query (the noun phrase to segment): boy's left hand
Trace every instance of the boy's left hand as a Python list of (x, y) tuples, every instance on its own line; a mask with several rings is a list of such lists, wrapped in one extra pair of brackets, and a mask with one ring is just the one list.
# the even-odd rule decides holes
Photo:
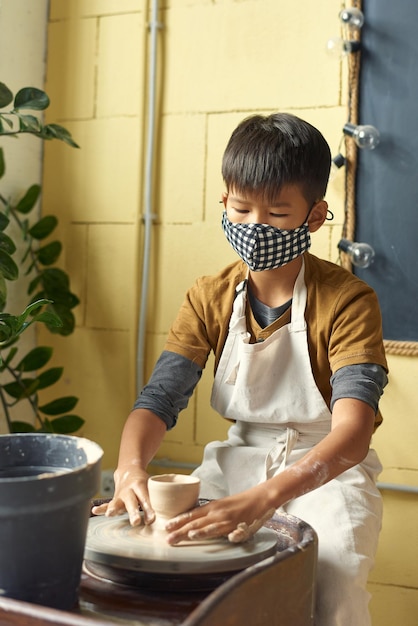
[(169, 532), (168, 542), (173, 545), (183, 540), (202, 540), (223, 537), (227, 537), (232, 543), (239, 543), (247, 540), (269, 519), (273, 516), (275, 509), (270, 507), (266, 508), (266, 500), (259, 495), (256, 487), (243, 493), (212, 501), (174, 518), (168, 522), (165, 529)]

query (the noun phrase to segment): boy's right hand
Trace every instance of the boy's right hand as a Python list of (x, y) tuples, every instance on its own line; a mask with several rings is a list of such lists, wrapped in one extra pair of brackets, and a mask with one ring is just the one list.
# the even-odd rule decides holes
[[(115, 492), (111, 501), (92, 508), (92, 514), (97, 515), (116, 516), (127, 512), (129, 516), (130, 524), (134, 526), (140, 525), (143, 520), (146, 525), (151, 524), (155, 519), (155, 514), (151, 506), (149, 499), (147, 484), (149, 476), (148, 473), (140, 469), (136, 465), (123, 468), (119, 468), (114, 472), (115, 488)], [(140, 506), (144, 514), (142, 519), (139, 508)]]

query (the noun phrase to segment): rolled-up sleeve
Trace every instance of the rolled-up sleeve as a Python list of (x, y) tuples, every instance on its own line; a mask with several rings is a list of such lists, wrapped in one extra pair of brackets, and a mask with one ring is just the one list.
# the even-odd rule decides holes
[(156, 364), (150, 379), (139, 395), (134, 405), (133, 409), (144, 408), (150, 410), (164, 421), (168, 430), (175, 426), (180, 411), (187, 407), (190, 398), (202, 374), (202, 368), (194, 362), (179, 354), (164, 350)]
[(343, 398), (353, 398), (361, 400), (365, 402), (373, 408), (376, 414), (378, 408), (378, 404), (384, 388), (386, 386), (388, 378), (385, 370), (381, 365), (368, 363), (344, 366), (336, 371), (331, 378), (332, 393), (331, 402), (331, 411), (336, 400)]

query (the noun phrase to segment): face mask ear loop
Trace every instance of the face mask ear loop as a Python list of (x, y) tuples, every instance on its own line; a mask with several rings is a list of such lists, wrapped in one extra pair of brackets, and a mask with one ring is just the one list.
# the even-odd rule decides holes
[(300, 227), (307, 225), (308, 227), (308, 219), (311, 212), (313, 208), (318, 201), (315, 201), (309, 209), (307, 214), (303, 222)]
[[(325, 219), (328, 221), (332, 221), (334, 218), (334, 214), (328, 207), (327, 209), (327, 215)], [(314, 202), (309, 210), (305, 219), (304, 224), (307, 224), (307, 221), (312, 210), (315, 205), (319, 200)]]

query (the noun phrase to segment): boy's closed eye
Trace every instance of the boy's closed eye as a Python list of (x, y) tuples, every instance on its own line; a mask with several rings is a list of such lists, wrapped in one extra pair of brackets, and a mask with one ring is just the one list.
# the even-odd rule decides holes
[[(241, 215), (245, 215), (251, 213), (250, 209), (243, 209), (232, 206), (231, 205), (231, 209), (235, 211), (237, 213)], [(280, 218), (284, 218), (289, 217), (289, 213), (279, 213), (271, 211), (268, 213), (271, 217)]]

